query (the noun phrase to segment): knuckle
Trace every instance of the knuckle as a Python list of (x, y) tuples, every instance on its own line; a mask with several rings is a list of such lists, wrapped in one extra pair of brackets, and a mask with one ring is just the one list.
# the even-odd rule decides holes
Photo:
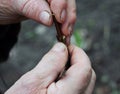
[(87, 87), (91, 79), (92, 73), (92, 69), (89, 67), (90, 68), (86, 67), (88, 68), (84, 68), (84, 71), (82, 75), (82, 83), (84, 83), (84, 87)]
[(71, 23), (75, 23), (77, 16), (76, 18), (76, 13), (71, 13), (70, 20)]
[(97, 79), (95, 71), (93, 69), (92, 72), (92, 77), (94, 81), (96, 81), (96, 77)]
[(91, 66), (89, 66), (85, 68), (86, 74), (87, 76), (91, 76), (92, 72), (92, 70)]
[(91, 79), (92, 73), (92, 68), (90, 67), (85, 67), (84, 70), (84, 75), (83, 79), (84, 77), (84, 82), (86, 82), (87, 80), (87, 82)]

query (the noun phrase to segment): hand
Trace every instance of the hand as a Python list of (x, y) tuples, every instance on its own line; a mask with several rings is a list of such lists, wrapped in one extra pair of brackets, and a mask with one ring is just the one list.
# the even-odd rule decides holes
[(60, 72), (62, 71), (66, 63), (68, 54), (67, 49), (65, 45), (61, 43), (58, 43), (45, 55), (37, 66), (32, 70), (24, 75), (4, 94), (92, 94), (93, 89), (95, 82), (96, 76), (91, 66), (89, 59), (82, 49), (72, 45), (69, 48), (69, 49), (71, 56), (71, 67), (66, 71), (65, 76), (58, 81), (56, 83), (55, 80)]
[(0, 0), (0, 24), (9, 24), (18, 22), (22, 20), (28, 19), (29, 18), (37, 21), (43, 24), (48, 26), (52, 25), (53, 20), (52, 19), (52, 11), (55, 16), (58, 22), (60, 22), (62, 25), (62, 32), (66, 35), (71, 34), (69, 33), (73, 31), (73, 27), (76, 19), (76, 7), (75, 0), (47, 0), (49, 1), (43, 0)]

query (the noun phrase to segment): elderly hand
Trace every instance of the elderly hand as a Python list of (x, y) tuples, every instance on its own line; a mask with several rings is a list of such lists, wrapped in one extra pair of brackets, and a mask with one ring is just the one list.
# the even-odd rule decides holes
[(76, 18), (76, 7), (75, 0), (47, 0), (49, 1), (43, 0), (0, 0), (0, 24), (9, 24), (18, 22), (22, 20), (30, 18), (31, 19), (36, 20), (36, 21), (48, 26), (52, 25), (53, 20), (52, 19), (52, 11), (55, 16), (58, 22), (60, 22), (62, 25), (62, 31), (65, 35), (69, 35), (72, 32), (73, 28)]
[(71, 45), (69, 48), (70, 53), (71, 57), (71, 67), (67, 70), (65, 74), (61, 79), (56, 82), (55, 81), (58, 75), (63, 69), (66, 63), (68, 55), (67, 49), (65, 45), (61, 43), (58, 43), (45, 55), (37, 66), (32, 70), (24, 75), (4, 94), (92, 94), (96, 78), (96, 76), (91, 66), (91, 64), (88, 57), (84, 52), (83, 50), (75, 46)]

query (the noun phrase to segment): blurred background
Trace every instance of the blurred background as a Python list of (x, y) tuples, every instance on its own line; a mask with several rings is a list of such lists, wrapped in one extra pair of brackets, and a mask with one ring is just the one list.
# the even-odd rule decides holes
[[(82, 48), (83, 48), (90, 58), (94, 69), (96, 73), (97, 77), (96, 85), (94, 90), (94, 94), (120, 94), (120, 41), (120, 0), (76, 0), (77, 4), (77, 21), (74, 29), (74, 33), (71, 39), (72, 43)], [(34, 21), (30, 20), (22, 22), (22, 26), (21, 31), (19, 35), (18, 41), (11, 51), (9, 59), (4, 63), (0, 64), (0, 91), (4, 92), (6, 90), (17, 80), (25, 73), (33, 68), (41, 59), (43, 55), (49, 51), (53, 45), (57, 42), (56, 37), (56, 31), (54, 27), (55, 26), (50, 27), (46, 27)]]

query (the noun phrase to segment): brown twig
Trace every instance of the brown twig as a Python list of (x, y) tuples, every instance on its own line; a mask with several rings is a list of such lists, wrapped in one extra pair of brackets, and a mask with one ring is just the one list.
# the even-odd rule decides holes
[[(61, 28), (62, 24), (57, 21), (54, 14), (52, 14), (53, 20), (54, 23), (56, 28), (57, 34), (56, 36), (58, 41), (63, 43), (67, 46), (67, 50), (69, 45), (70, 45), (70, 41), (68, 44), (67, 37), (69, 36), (65, 36), (62, 32)], [(62, 71), (56, 80), (57, 81), (64, 75), (66, 71), (70, 66), (70, 58), (69, 49), (68, 52), (68, 60), (63, 71)], [(46, 0), (47, 3), (49, 1)], [(69, 37), (70, 38), (71, 34)], [(49, 4), (50, 3), (48, 3), (48, 4)], [(69, 40), (70, 40), (71, 39), (69, 39)]]
[[(62, 33), (61, 28), (61, 23), (57, 22), (57, 21), (54, 15), (53, 14), (53, 19), (56, 29), (57, 33), (57, 37), (56, 35), (58, 41), (64, 43), (67, 47), (67, 49), (70, 44), (67, 43), (67, 37)], [(70, 66), (70, 58), (69, 49), (68, 51), (68, 60), (63, 71), (61, 72), (59, 76), (56, 80), (57, 81), (64, 75), (66, 71)]]

